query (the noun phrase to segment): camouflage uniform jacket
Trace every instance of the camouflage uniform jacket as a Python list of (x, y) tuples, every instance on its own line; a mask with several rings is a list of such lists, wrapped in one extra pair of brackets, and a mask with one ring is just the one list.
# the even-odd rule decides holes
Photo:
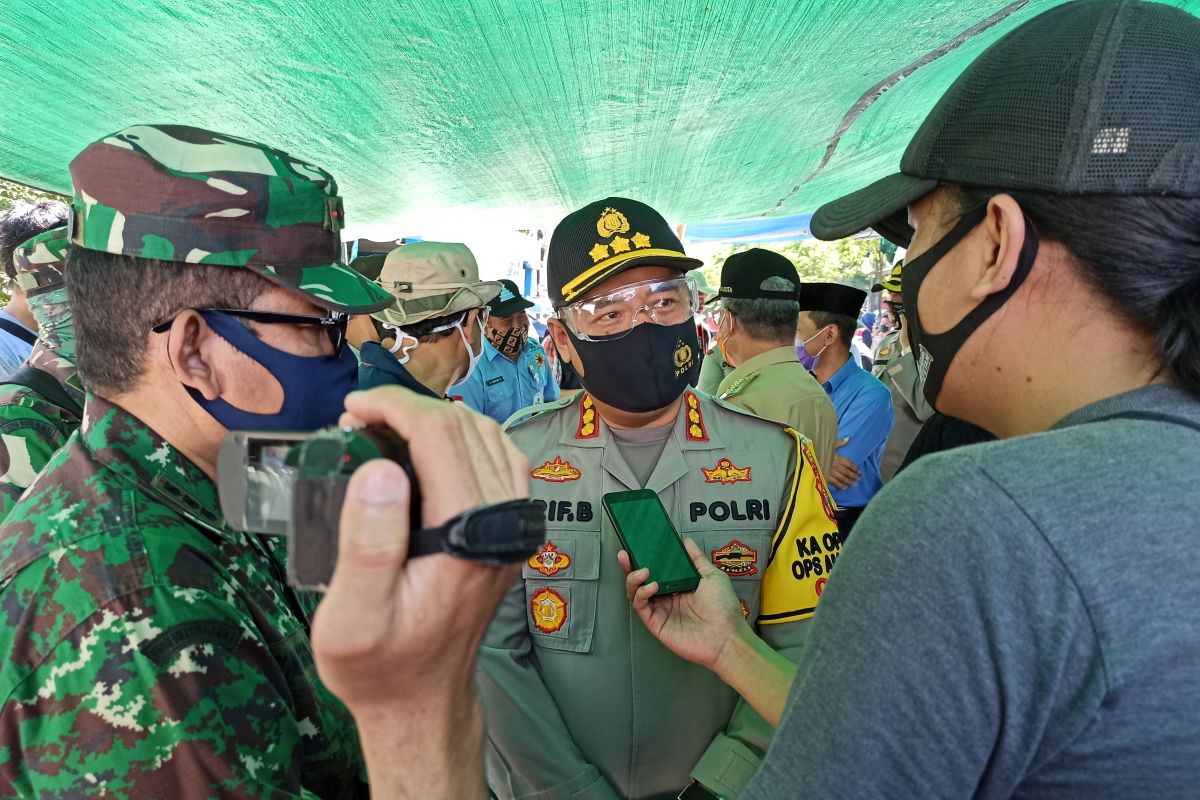
[(230, 531), (219, 516), (215, 485), (201, 470), (137, 419), (102, 399), (88, 395), (81, 429), (55, 454), (0, 528), (0, 604), (5, 618), (0, 630), (0, 797), (261, 798), (340, 798), (366, 796), (362, 758), (351, 716), (317, 679), (307, 630), (314, 599), (285, 587), (283, 556), (272, 539)]
[[(15, 384), (0, 385), (0, 521), (6, 517), (20, 496), (59, 448), (79, 426), (80, 420), (73, 410), (64, 408), (30, 388)], [(25, 364), (41, 369), (56, 379), (66, 393), (82, 407), (84, 394), (73, 362), (58, 355), (39, 340)]]

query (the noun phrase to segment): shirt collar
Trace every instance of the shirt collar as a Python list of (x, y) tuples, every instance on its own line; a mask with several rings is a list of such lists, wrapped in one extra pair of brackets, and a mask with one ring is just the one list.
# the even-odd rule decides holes
[(853, 373), (862, 371), (860, 367), (855, 363), (853, 352), (845, 363), (845, 364), (828, 379), (823, 385), (826, 390), (831, 393), (837, 391), (845, 381), (849, 379)]
[(1126, 412), (1139, 411), (1150, 411), (1194, 419), (1200, 418), (1200, 401), (1173, 382), (1164, 382), (1143, 387), (1100, 400), (1076, 410), (1052, 426), (1052, 430), (1083, 424)]
[(98, 396), (87, 393), (80, 433), (81, 443), (100, 464), (137, 485), (145, 494), (199, 523), (221, 532), (228, 530), (220, 513), (216, 487), (208, 475), (144, 423), (123, 409)]
[[(767, 367), (784, 363), (799, 363), (794, 346), (780, 346), (763, 352), (747, 360), (737, 367), (722, 380), (718, 394), (734, 384), (739, 380)], [(715, 357), (709, 354), (708, 358)]]
[(364, 342), (360, 352), (362, 365), (369, 368), (379, 370), (396, 379), (397, 383), (417, 393), (437, 399), (442, 399), (417, 379), (385, 348), (377, 342)]

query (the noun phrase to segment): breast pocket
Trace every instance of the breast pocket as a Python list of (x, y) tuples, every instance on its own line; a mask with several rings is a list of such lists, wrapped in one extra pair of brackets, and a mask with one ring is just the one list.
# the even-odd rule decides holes
[(591, 653), (596, 622), (600, 560), (600, 532), (553, 532), (540, 551), (523, 568), (526, 591), (528, 627), (536, 646), (552, 650), (577, 653)]
[(761, 605), (761, 584), (769, 559), (769, 550), (773, 529), (744, 529), (736, 531), (698, 531), (685, 534), (695, 540), (711, 564), (726, 573), (743, 607), (743, 613), (751, 620), (756, 619)]

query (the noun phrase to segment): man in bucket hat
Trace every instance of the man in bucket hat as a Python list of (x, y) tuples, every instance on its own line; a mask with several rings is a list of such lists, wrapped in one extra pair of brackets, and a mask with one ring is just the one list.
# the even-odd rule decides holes
[(0, 795), (69, 796), (97, 791), (136, 798), (196, 794), (363, 797), (361, 754), (350, 715), (316, 678), (308, 632), (314, 599), (286, 586), (281, 541), (230, 530), (219, 511), (214, 481), (217, 447), (229, 429), (307, 430), (335, 423), (356, 380), (357, 362), (344, 344), (346, 313), (373, 313), (393, 302), (389, 294), (339, 262), (342, 204), (330, 174), (267, 145), (194, 128), (144, 125), (124, 129), (89, 145), (70, 163), (74, 189), (67, 276), (78, 339), (77, 366), (88, 391), (81, 428), (26, 491), (0, 531), (0, 600), (12, 613), (0, 646)]
[(474, 371), (484, 350), (484, 327), (488, 315), (487, 303), (500, 293), (500, 283), (480, 281), (475, 258), (465, 244), (421, 241), (398, 248), (387, 255), (377, 282), (397, 300), (395, 305), (372, 315), (381, 342), (364, 341), (361, 348), (360, 389), (396, 384), (433, 397), (442, 398), (450, 387), (462, 384)]

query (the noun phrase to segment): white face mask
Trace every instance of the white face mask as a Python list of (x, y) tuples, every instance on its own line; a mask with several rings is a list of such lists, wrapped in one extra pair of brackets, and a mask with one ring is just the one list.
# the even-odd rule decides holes
[(484, 324), (481, 313), (477, 317), (477, 324), (480, 334), (480, 347), (478, 353), (474, 352), (469, 340), (464, 331), (462, 325), (456, 327), (467, 351), (469, 360), (468, 369), (462, 378), (451, 385), (456, 386), (460, 385), (466, 382), (476, 368), (483, 354), (484, 330)]

